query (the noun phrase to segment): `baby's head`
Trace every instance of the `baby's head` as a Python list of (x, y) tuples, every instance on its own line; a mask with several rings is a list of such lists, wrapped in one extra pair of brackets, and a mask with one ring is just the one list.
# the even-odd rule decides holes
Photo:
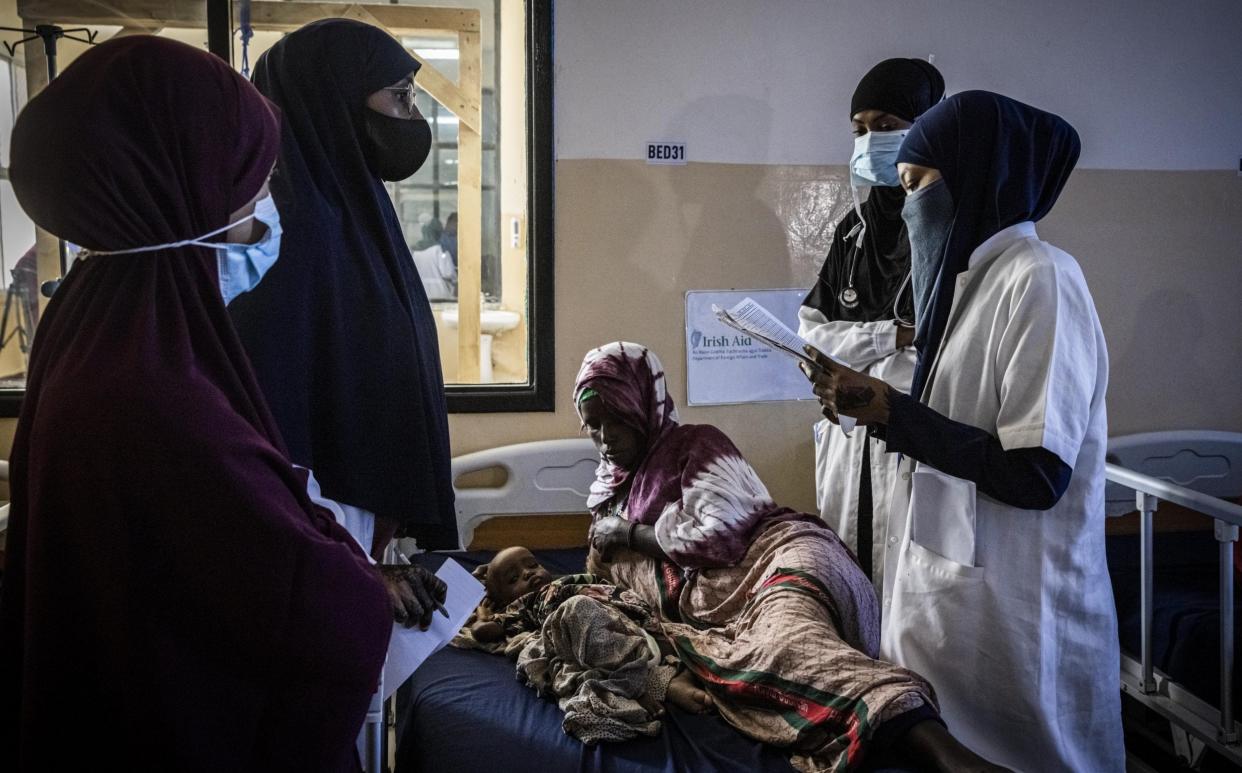
[(551, 575), (535, 558), (528, 549), (521, 547), (511, 547), (501, 551), (487, 564), (479, 567), (474, 573), (483, 583), (493, 607), (498, 610), (525, 594), (543, 587), (552, 579)]

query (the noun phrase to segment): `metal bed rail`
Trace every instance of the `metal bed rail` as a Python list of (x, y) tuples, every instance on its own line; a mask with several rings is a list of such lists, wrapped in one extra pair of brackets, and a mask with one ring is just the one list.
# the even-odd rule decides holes
[[(1140, 518), (1141, 628), (1141, 660), (1136, 662), (1123, 654), (1120, 678), (1122, 690), (1198, 739), (1199, 743), (1186, 745), (1187, 756), (1196, 757), (1205, 744), (1236, 764), (1242, 765), (1242, 748), (1239, 744), (1239, 727), (1234, 719), (1233, 690), (1235, 621), (1234, 616), (1234, 548), (1242, 521), (1242, 506), (1112, 464), (1106, 464), (1106, 476), (1108, 480), (1134, 490)], [(1193, 510), (1213, 519), (1219, 552), (1220, 658), (1220, 710), (1216, 709), (1187, 692), (1154, 667), (1152, 649), (1153, 587), (1153, 519), (1161, 499)]]

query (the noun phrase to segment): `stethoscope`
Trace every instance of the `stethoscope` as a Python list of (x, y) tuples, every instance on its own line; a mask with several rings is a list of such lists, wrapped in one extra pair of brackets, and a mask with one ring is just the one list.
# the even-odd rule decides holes
[[(854, 285), (855, 276), (858, 259), (861, 253), (866, 227), (857, 199), (856, 192), (852, 190), (855, 195), (855, 206), (859, 219), (858, 223), (846, 234), (846, 241), (853, 240), (854, 244), (848, 268), (846, 285), (838, 294), (838, 300), (842, 306), (848, 309), (856, 308), (859, 303), (859, 296)], [(914, 321), (905, 319), (899, 312), (899, 301), (911, 283), (912, 272), (908, 271), (894, 297), (892, 305), (893, 319), (900, 325), (908, 327), (914, 327)]]
[(846, 308), (853, 309), (859, 304), (858, 294), (854, 286), (854, 281), (857, 261), (862, 249), (862, 241), (865, 230), (865, 224), (859, 213), (859, 222), (846, 234), (845, 241), (854, 240), (854, 247), (851, 252), (846, 285), (838, 294), (838, 300)]

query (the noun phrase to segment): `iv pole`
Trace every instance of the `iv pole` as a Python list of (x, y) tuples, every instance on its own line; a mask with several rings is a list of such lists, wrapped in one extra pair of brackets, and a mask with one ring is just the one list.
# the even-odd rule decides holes
[[(15, 43), (2, 42), (10, 57), (14, 57), (18, 47), (38, 39), (42, 40), (47, 63), (47, 73), (49, 82), (55, 79), (58, 73), (57, 62), (57, 41), (62, 38), (91, 45), (95, 43), (97, 32), (86, 28), (64, 29), (55, 25), (41, 24), (32, 29), (0, 27), (0, 31), (21, 32), (28, 36)], [(41, 292), (49, 298), (68, 271), (68, 253), (65, 241), (59, 238), (58, 244), (61, 275), (58, 279), (43, 283)], [(75, 37), (73, 33), (84, 33), (86, 37)]]

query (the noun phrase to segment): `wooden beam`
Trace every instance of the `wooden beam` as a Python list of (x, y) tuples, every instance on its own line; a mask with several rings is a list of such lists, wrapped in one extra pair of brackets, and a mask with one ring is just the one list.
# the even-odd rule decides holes
[[(458, 381), (465, 383), (478, 383), (480, 379), (481, 287), (482, 175), (482, 143), (479, 128), (469, 126), (459, 122), (458, 148)], [(481, 42), (478, 32), (460, 32), (459, 37), (459, 88), (468, 97), (481, 100)]]
[[(425, 91), (439, 103), (451, 111), (464, 126), (468, 127), (477, 133), (481, 133), (481, 91), (472, 95), (452, 82), (433, 65), (429, 64), (415, 53), (410, 53), (422, 65), (417, 74), (415, 80), (419, 88)], [(465, 67), (465, 55), (463, 51), (460, 62)]]
[(134, 26), (124, 26), (113, 35), (112, 38), (118, 38), (141, 34), (157, 34), (162, 31), (163, 27), (159, 26), (152, 27)]
[[(480, 29), (480, 12), (475, 9), (440, 8), (393, 4), (323, 3), (317, 2), (281, 2), (274, 0), (255, 0), (251, 5), (251, 24), (257, 30), (291, 31), (313, 21), (325, 18), (364, 18), (395, 32), (440, 30), (477, 33)], [(27, 21), (66, 24), (154, 27), (204, 27), (207, 20), (206, 3), (186, 0), (109, 0), (103, 4), (95, 0), (18, 0), (18, 15)], [(235, 22), (241, 10), (236, 5), (233, 10)]]
[(352, 18), (385, 27), (394, 32), (439, 30), (479, 32), (480, 27), (480, 11), (473, 9), (439, 8), (392, 4), (365, 4), (290, 2), (277, 2), (270, 0), (255, 0), (251, 5), (251, 23), (257, 29), (290, 31), (313, 21), (325, 18)]
[[(404, 32), (439, 30), (478, 33), (481, 13), (476, 9), (433, 8), (387, 4), (284, 2), (256, 0), (251, 5), (251, 24), (254, 29), (264, 31), (292, 31), (308, 23), (326, 18), (347, 18), (382, 27), (396, 36)], [(173, 0), (110, 0), (106, 5), (90, 0), (19, 0), (19, 14), (29, 24), (39, 23), (123, 25), (122, 35), (145, 31), (154, 33), (165, 27), (204, 27), (207, 22), (205, 3)], [(481, 131), (481, 95), (472, 97), (416, 54), (412, 54), (422, 65), (417, 80), (420, 87), (475, 131)], [(236, 24), (240, 13), (239, 3), (233, 10)]]
[(179, 27), (205, 28), (207, 19), (205, 2), (179, 2), (175, 0), (157, 0), (153, 2), (135, 2), (131, 0), (103, 3), (93, 3), (88, 0), (18, 0), (18, 14), (28, 23), (56, 23), (63, 26), (80, 25), (116, 25), (149, 28), (170, 26)]

